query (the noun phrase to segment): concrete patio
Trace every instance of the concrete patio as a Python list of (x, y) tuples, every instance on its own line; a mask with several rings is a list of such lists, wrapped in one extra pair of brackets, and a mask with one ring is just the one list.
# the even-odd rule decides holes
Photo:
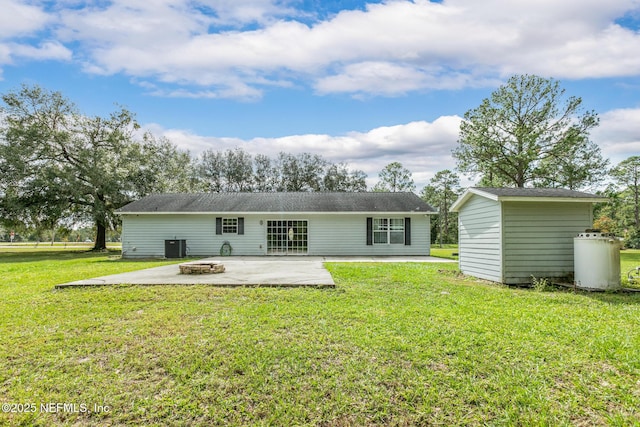
[(225, 272), (217, 274), (180, 274), (179, 264), (174, 264), (131, 272), (82, 280), (56, 285), (57, 289), (87, 286), (102, 286), (123, 284), (134, 285), (207, 285), (233, 287), (248, 286), (295, 287), (336, 287), (329, 271), (324, 266), (324, 262), (457, 262), (452, 260), (430, 257), (308, 257), (304, 257), (219, 257), (207, 258), (201, 261), (216, 261), (222, 263), (225, 267)]

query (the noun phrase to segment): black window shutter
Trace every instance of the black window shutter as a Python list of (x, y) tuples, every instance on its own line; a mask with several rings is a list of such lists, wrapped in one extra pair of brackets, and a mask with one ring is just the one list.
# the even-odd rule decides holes
[(237, 223), (237, 234), (240, 235), (244, 235), (244, 219), (243, 217), (239, 217)]
[(216, 235), (221, 235), (222, 233), (222, 219), (221, 217), (217, 217), (216, 220)]
[(406, 217), (404, 222), (405, 240), (405, 245), (411, 245), (411, 219), (410, 217)]
[(368, 245), (373, 245), (373, 218), (371, 217), (367, 217), (366, 220), (366, 234), (367, 232), (366, 243)]

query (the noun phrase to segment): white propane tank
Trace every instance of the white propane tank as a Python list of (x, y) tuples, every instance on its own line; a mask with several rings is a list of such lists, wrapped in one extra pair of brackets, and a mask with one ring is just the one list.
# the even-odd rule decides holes
[(597, 290), (616, 290), (621, 288), (620, 263), (620, 252), (621, 244), (620, 240), (613, 235), (608, 233), (603, 233), (597, 230), (587, 230), (574, 238), (574, 270), (576, 287), (584, 289)]

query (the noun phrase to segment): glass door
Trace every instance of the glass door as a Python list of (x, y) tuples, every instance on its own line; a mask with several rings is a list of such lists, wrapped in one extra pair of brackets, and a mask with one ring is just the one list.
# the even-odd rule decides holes
[(274, 255), (302, 255), (307, 254), (308, 248), (308, 221), (304, 220), (267, 220), (267, 254)]

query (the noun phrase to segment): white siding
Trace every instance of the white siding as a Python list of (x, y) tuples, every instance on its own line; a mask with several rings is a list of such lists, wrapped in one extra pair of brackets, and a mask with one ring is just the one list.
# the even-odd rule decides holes
[(250, 214), (244, 215), (244, 235), (227, 234), (215, 235), (215, 219), (223, 214), (191, 214), (161, 215), (157, 214), (123, 215), (122, 244), (124, 257), (164, 257), (164, 241), (170, 239), (186, 239), (189, 256), (210, 256), (219, 255), (221, 245), (227, 240), (233, 248), (233, 255), (266, 255), (266, 230), (267, 220), (281, 219), (308, 220), (308, 255), (430, 255), (430, 219), (428, 215), (399, 214), (393, 217), (404, 218), (411, 217), (411, 245), (390, 244), (380, 245), (366, 245), (366, 218), (376, 215), (356, 214), (330, 214), (262, 215)]
[(539, 278), (561, 278), (573, 274), (573, 238), (579, 233), (592, 226), (592, 208), (590, 203), (559, 203), (503, 202), (504, 263), (505, 267), (504, 282), (509, 284), (530, 283), (532, 275)]
[(251, 221), (245, 218), (245, 235), (228, 234), (216, 235), (216, 217), (221, 215), (205, 214), (173, 215), (123, 215), (122, 238), (123, 257), (164, 257), (164, 241), (170, 239), (186, 239), (189, 256), (206, 256), (219, 255), (221, 246), (225, 241), (229, 241), (234, 252), (241, 252), (247, 255), (259, 255), (263, 253), (259, 246), (263, 243), (261, 229), (257, 221)]
[(384, 244), (366, 245), (366, 217), (377, 217), (373, 215), (367, 215), (351, 214), (349, 215), (325, 215), (309, 216), (309, 255), (430, 255), (430, 221), (429, 216), (423, 214), (419, 215), (397, 215), (392, 217), (402, 218), (411, 217), (411, 245), (395, 244)]
[(461, 273), (488, 280), (502, 282), (501, 231), (501, 212), (499, 203), (473, 194), (459, 211), (459, 264)]

